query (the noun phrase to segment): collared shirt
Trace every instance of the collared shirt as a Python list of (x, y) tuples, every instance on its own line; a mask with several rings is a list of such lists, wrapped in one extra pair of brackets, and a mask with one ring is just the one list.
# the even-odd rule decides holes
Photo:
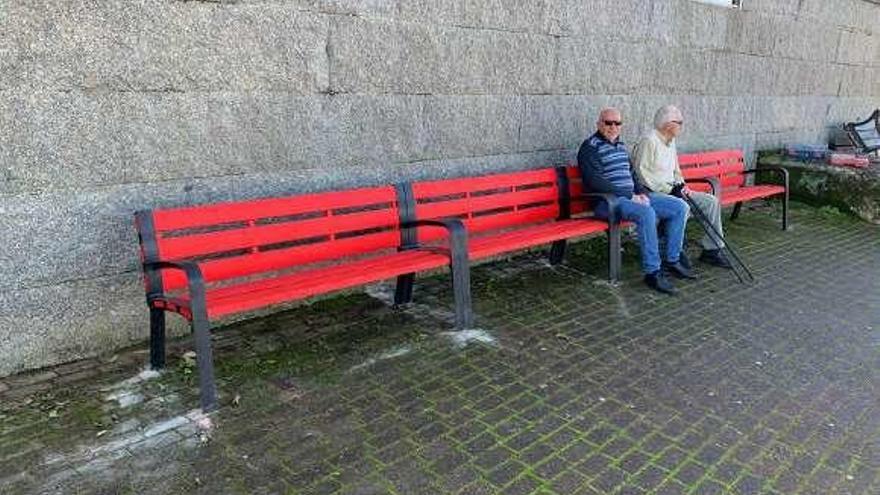
[(578, 155), (578, 163), (586, 189), (590, 191), (612, 193), (621, 197), (632, 198), (633, 194), (643, 194), (644, 190), (635, 178), (629, 154), (623, 141), (619, 139), (614, 142), (609, 142), (601, 133), (596, 132), (582, 143)]
[(642, 184), (652, 191), (669, 194), (675, 185), (684, 182), (678, 161), (676, 144), (674, 138), (667, 143), (659, 131), (655, 130), (642, 138), (634, 150), (633, 157), (634, 167)]

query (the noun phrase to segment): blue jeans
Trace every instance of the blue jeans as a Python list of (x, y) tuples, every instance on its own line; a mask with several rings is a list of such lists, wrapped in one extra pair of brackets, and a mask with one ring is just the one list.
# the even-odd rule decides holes
[[(657, 224), (662, 221), (663, 234), (666, 240), (665, 253), (664, 257), (667, 262), (674, 263), (679, 260), (689, 208), (684, 200), (670, 195), (655, 193), (649, 193), (650, 205), (643, 205), (626, 198), (619, 198), (617, 213), (618, 219), (635, 222), (642, 260), (642, 269), (644, 273), (652, 273), (660, 269), (661, 263), (658, 241)], [(595, 212), (597, 217), (608, 218), (608, 205), (603, 201), (597, 205)]]

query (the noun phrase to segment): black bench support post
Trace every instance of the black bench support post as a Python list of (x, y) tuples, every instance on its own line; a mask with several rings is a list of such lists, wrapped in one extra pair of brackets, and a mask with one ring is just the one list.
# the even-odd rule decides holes
[(203, 412), (208, 412), (217, 408), (217, 393), (214, 375), (213, 357), (211, 337), (211, 326), (207, 316), (206, 295), (204, 280), (197, 265), (193, 264), (191, 269), (187, 269), (188, 286), (191, 304), (191, 324), (194, 335), (200, 386), (200, 402)]
[(151, 327), (150, 338), (150, 359), (151, 369), (156, 370), (164, 368), (166, 363), (165, 346), (165, 313), (164, 309), (150, 308), (150, 323)]
[[(558, 220), (570, 219), (570, 184), (565, 167), (556, 167), (559, 215)], [(564, 259), (567, 245), (567, 240), (563, 239), (552, 243), (549, 256), (549, 263), (552, 265), (560, 264)]]
[(165, 317), (164, 310), (152, 307), (152, 299), (162, 296), (163, 292), (162, 280), (158, 269), (150, 264), (159, 261), (158, 250), (154, 220), (152, 211), (144, 210), (135, 213), (136, 224), (142, 248), (142, 257), (148, 307), (150, 307), (150, 365), (153, 370), (163, 369), (166, 363), (165, 352)]
[(394, 302), (395, 305), (402, 305), (412, 302), (414, 288), (415, 274), (411, 273), (398, 276), (395, 289)]
[(789, 174), (788, 169), (780, 168), (780, 172), (782, 176), (784, 185), (784, 190), (782, 210), (782, 229), (787, 232), (789, 223), (789, 200), (790, 196), (789, 187)]
[[(417, 231), (415, 226), (409, 226), (415, 219), (415, 202), (413, 196), (412, 188), (410, 183), (399, 183), (395, 185), (397, 197), (401, 237), (399, 251), (418, 248), (417, 237)], [(415, 273), (409, 273), (398, 276), (395, 290), (394, 301), (395, 305), (407, 304), (412, 302), (415, 277)]]
[(789, 223), (789, 191), (787, 185), (786, 188), (783, 199), (782, 210), (782, 230), (787, 231)]
[[(144, 264), (145, 270), (174, 269), (184, 271), (187, 281), (187, 287), (190, 300), (189, 312), (175, 310), (189, 319), (194, 336), (196, 354), (199, 373), (200, 393), (200, 401), (203, 412), (208, 412), (217, 408), (217, 394), (214, 376), (211, 335), (211, 326), (208, 317), (206, 301), (206, 289), (203, 275), (197, 263), (190, 261), (157, 261)], [(158, 351), (158, 340), (152, 340), (151, 345), (151, 354)], [(162, 337), (162, 352), (164, 356), (164, 331)], [(155, 314), (151, 307), (151, 320)]]
[(564, 259), (565, 254), (567, 246), (567, 240), (563, 239), (562, 240), (554, 241), (551, 245), (549, 256), (549, 263), (552, 265), (557, 265), (561, 263)]
[(467, 233), (463, 223), (458, 220), (445, 221), (450, 232), (449, 243), (450, 241), (451, 272), (455, 303), (455, 327), (459, 330), (473, 328), (473, 316), (470, 283), (470, 271), (467, 241)]
[(730, 221), (733, 221), (737, 219), (740, 213), (742, 206), (743, 202), (736, 202), (734, 206), (730, 216)]
[(619, 222), (609, 222), (609, 228), (607, 232), (608, 242), (608, 259), (609, 281), (614, 282), (619, 281), (621, 273), (622, 256), (621, 255), (621, 239)]
[(195, 341), (199, 374), (200, 392), (200, 403), (201, 407), (204, 412), (209, 412), (217, 408), (217, 391), (214, 376), (214, 372), (210, 326), (205, 314), (197, 316), (194, 310), (192, 325)]

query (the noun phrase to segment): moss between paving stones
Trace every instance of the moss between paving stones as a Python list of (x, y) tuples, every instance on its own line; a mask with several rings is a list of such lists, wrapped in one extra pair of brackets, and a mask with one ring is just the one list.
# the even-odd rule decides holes
[[(198, 468), (180, 473), (180, 488), (225, 492), (253, 490), (279, 478), (308, 493), (345, 486), (355, 490), (363, 479), (358, 470), (364, 468), (384, 493), (415, 493), (404, 490), (427, 478), (455, 482), (425, 454), (439, 437), (466, 463), (477, 438), (484, 438), (528, 455), (530, 442), (550, 450), (523, 466), (473, 467), (480, 480), (461, 481), (466, 491), (480, 484), (495, 493), (505, 493), (524, 480), (533, 488), (561, 494), (566, 483), (582, 484), (584, 480), (564, 478), (551, 464), (553, 450), (563, 453), (578, 442), (609, 455), (607, 472), (583, 472), (597, 487), (600, 483), (670, 487), (678, 493), (702, 493), (703, 488), (731, 490), (752, 481), (750, 472), (762, 467), (761, 449), (756, 448), (755, 461), (728, 476), (716, 472), (713, 459), (729, 460), (737, 450), (706, 454), (705, 446), (713, 446), (722, 420), (693, 422), (685, 410), (681, 432), (673, 434), (688, 451), (642, 442), (634, 417), (647, 411), (639, 404), (629, 413), (631, 394), (651, 391), (643, 376), (616, 377), (619, 365), (636, 366), (639, 338), (666, 351), (654, 361), (662, 378), (698, 391), (704, 386), (689, 372), (674, 375), (664, 362), (689, 365), (705, 374), (712, 373), (717, 354), (708, 352), (717, 338), (696, 326), (681, 329), (678, 337), (655, 327), (647, 341), (635, 321), (612, 316), (609, 326), (595, 326), (583, 333), (591, 318), (569, 319), (564, 329), (541, 330), (555, 324), (555, 313), (572, 314), (586, 304), (609, 313), (607, 288), (565, 280), (570, 272), (547, 269), (538, 251), (507, 261), (475, 267), (475, 299), (481, 319), (503, 344), (496, 348), (470, 348), (457, 352), (431, 334), (449, 329), (449, 322), (430, 316), (394, 311), (364, 294), (346, 294), (265, 318), (235, 324), (228, 338), (218, 329), (218, 368), (224, 406), (214, 440), (194, 454)], [(728, 235), (743, 247), (767, 244), (767, 238), (801, 240), (816, 224), (816, 210), (793, 203), (793, 232), (779, 233), (778, 202), (750, 202), (739, 223), (726, 222)], [(57, 424), (94, 434), (103, 419), (100, 394), (82, 391), (52, 397), (15, 419), (34, 429), (25, 438), (33, 438), (45, 422), (46, 407), (69, 399)], [(189, 409), (197, 405), (194, 370), (172, 354), (170, 373), (143, 385), (144, 395), (154, 397), (180, 386), (185, 391), (175, 407)], [(600, 279), (606, 259), (603, 237), (573, 244), (567, 263)], [(420, 284), (416, 298), (435, 308), (451, 307), (447, 274)], [(351, 374), (346, 371), (381, 352), (412, 344), (413, 354)], [(638, 286), (628, 304), (657, 314), (674, 299), (657, 299)], [(838, 230), (858, 222), (829, 208), (821, 213), (823, 228)], [(278, 390), (291, 386), (294, 394), (303, 386), (313, 388), (301, 402), (283, 404)], [(672, 432), (660, 424), (661, 413), (646, 424), (647, 432), (670, 443)], [(625, 275), (637, 278), (637, 248), (628, 240)], [(834, 364), (823, 376), (854, 372), (833, 360), (837, 348), (829, 345), (828, 357), (815, 360)], [(718, 407), (701, 393), (683, 396), (707, 408)], [(518, 329), (507, 324), (509, 318), (534, 319), (534, 326)], [(840, 476), (850, 458), (816, 462), (833, 467)], [(768, 416), (762, 422), (782, 432), (787, 419)], [(778, 354), (784, 354), (769, 333), (757, 332)], [(243, 395), (239, 409), (227, 406), (236, 391)], [(484, 311), (511, 310), (488, 322)], [(796, 446), (785, 455), (798, 457), (811, 448)], [(749, 364), (753, 359), (746, 350), (730, 347)], [(600, 438), (590, 432), (599, 423), (608, 433)], [(765, 362), (760, 376), (780, 373)], [(698, 239), (701, 234), (692, 221), (688, 236)], [(724, 298), (717, 299), (716, 311), (729, 310)], [(653, 469), (657, 479), (649, 483), (641, 475)], [(587, 414), (583, 422), (570, 420), (577, 414)], [(406, 462), (421, 455), (426, 459), (417, 464)], [(516, 440), (532, 432), (533, 437), (518, 444)], [(760, 252), (751, 250), (751, 259), (757, 263)], [(225, 473), (215, 480), (204, 473)], [(700, 468), (684, 473), (684, 464)], [(607, 391), (595, 384), (608, 382)], [(735, 385), (750, 388), (747, 381)]]

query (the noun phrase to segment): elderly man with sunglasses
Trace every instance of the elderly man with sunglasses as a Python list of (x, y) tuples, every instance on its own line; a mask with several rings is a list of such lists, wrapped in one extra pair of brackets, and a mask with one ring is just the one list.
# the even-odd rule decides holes
[[(619, 198), (616, 214), (617, 219), (635, 222), (640, 247), (645, 283), (652, 288), (665, 294), (674, 294), (675, 290), (662, 268), (680, 278), (695, 278), (690, 269), (682, 265), (679, 260), (689, 208), (683, 200), (669, 195), (650, 192), (644, 189), (636, 178), (628, 152), (620, 137), (622, 122), (620, 110), (605, 107), (600, 113), (597, 123), (597, 131), (583, 142), (578, 153), (578, 163), (586, 190), (594, 192), (612, 193)], [(662, 226), (667, 240), (662, 262), (658, 242), (658, 221)], [(603, 218), (609, 218), (608, 204), (602, 200), (595, 208), (596, 215)]]
[[(673, 105), (667, 105), (657, 110), (654, 119), (654, 130), (644, 137), (635, 148), (633, 159), (636, 171), (644, 187), (654, 192), (681, 197), (685, 192), (710, 222), (718, 233), (723, 235), (721, 216), (721, 207), (716, 195), (690, 190), (686, 187), (679, 165), (675, 140), (682, 132), (683, 118), (681, 111)], [(731, 269), (731, 264), (723, 253), (723, 239), (714, 240), (708, 233), (701, 240), (702, 252), (698, 260), (714, 266)]]

